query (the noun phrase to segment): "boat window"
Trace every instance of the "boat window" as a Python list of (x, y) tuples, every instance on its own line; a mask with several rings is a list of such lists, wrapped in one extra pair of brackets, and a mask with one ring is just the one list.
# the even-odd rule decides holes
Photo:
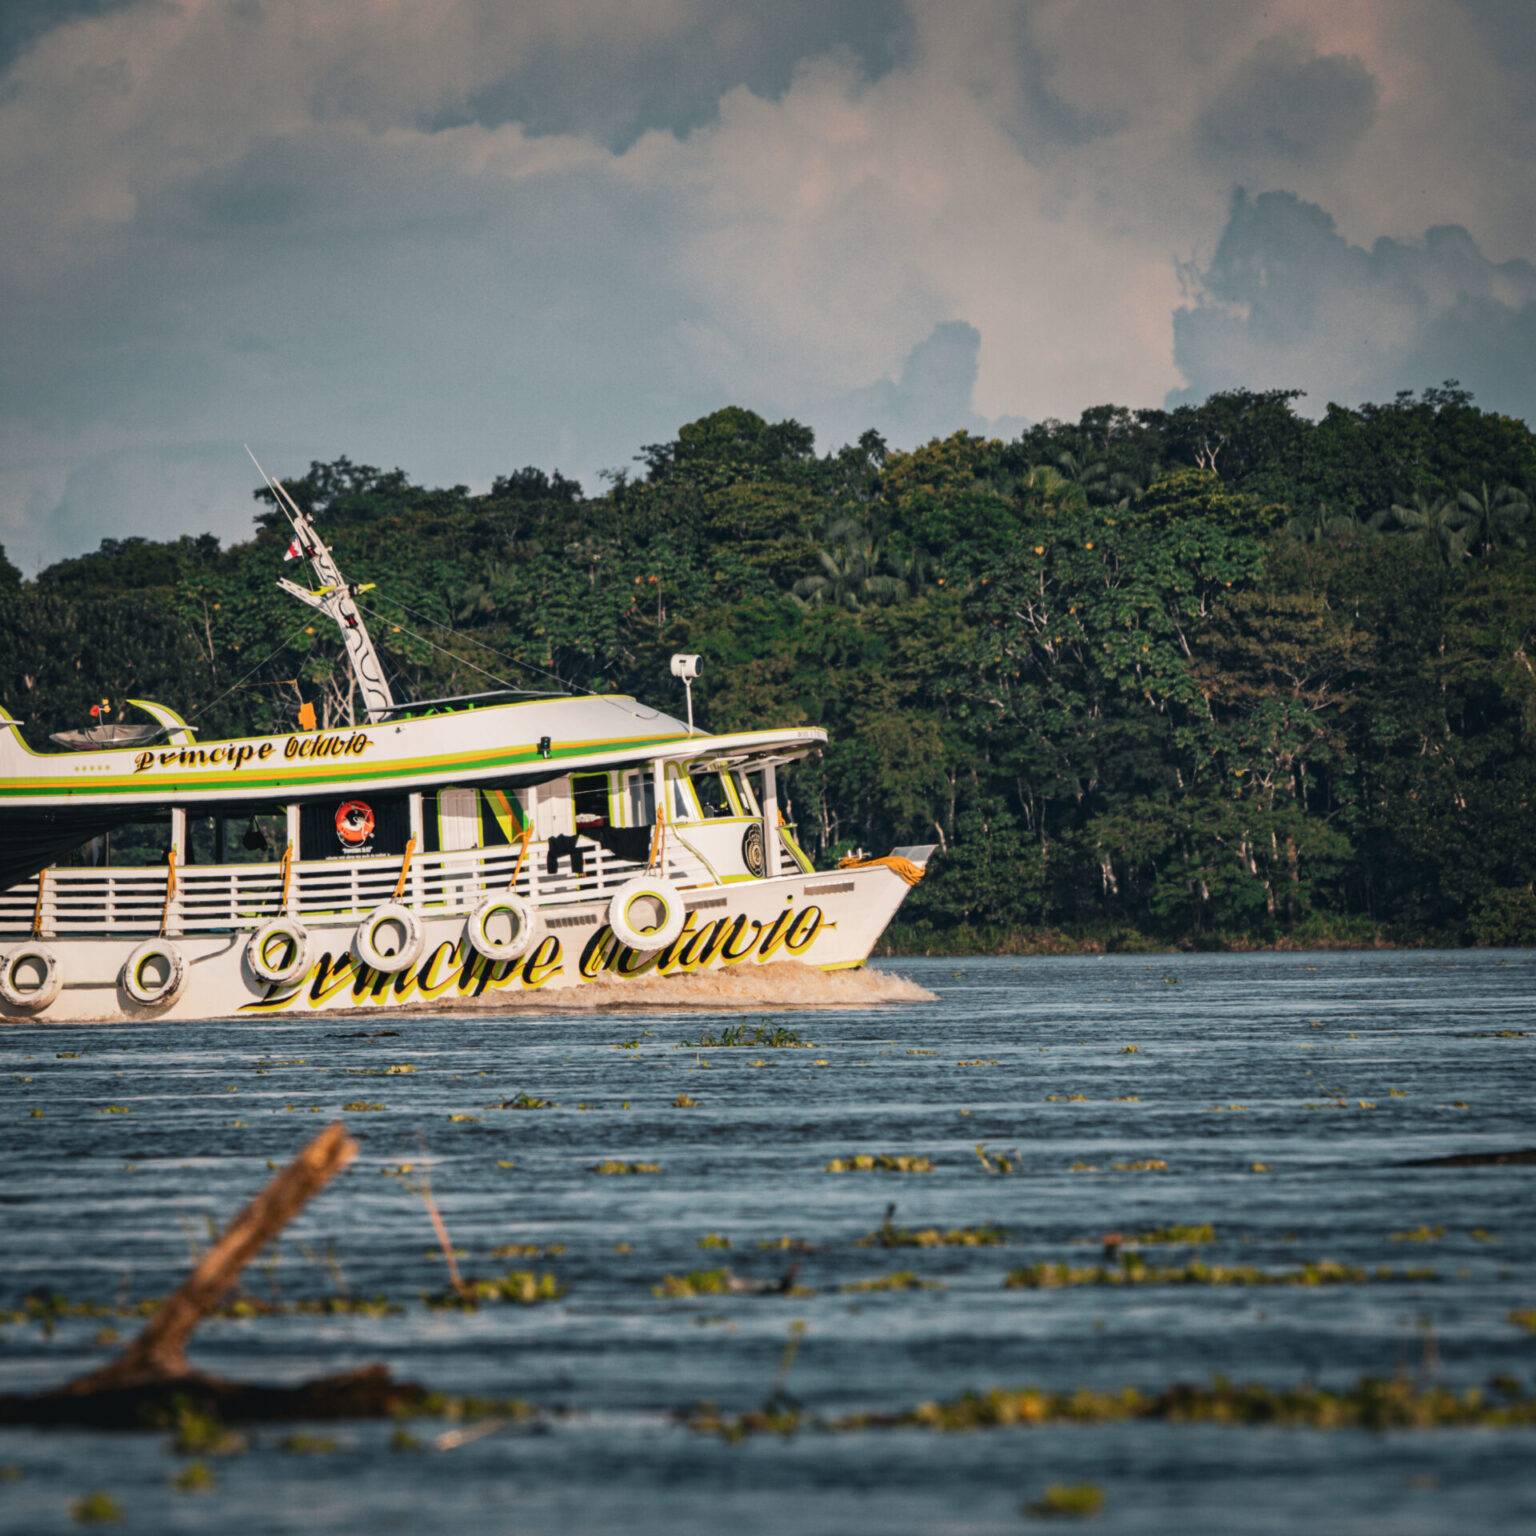
[(189, 808), (187, 814), (186, 860), (189, 864), (216, 865), (275, 862), (280, 859), (287, 840), (285, 815), (281, 807), (265, 806), (259, 808), (221, 807), (205, 813)]
[(703, 819), (693, 792), (693, 788), (686, 773), (678, 765), (669, 764), (665, 770), (669, 791), (670, 814), (673, 821), (689, 821)]
[(584, 773), (571, 775), (572, 797), (577, 831), (608, 826), (610, 818), (609, 791), (609, 775), (605, 773)]
[(167, 815), (164, 819), (128, 822), (113, 827), (107, 832), (86, 842), (69, 854), (56, 860), (57, 867), (67, 868), (92, 867), (151, 867), (165, 864), (171, 841), (170, 819)]
[(718, 772), (695, 766), (690, 775), (694, 792), (704, 818), (718, 818), (731, 817), (738, 814), (729, 797), (723, 776)]
[(760, 816), (761, 812), (751, 780), (745, 772), (734, 771), (728, 776), (740, 802), (742, 814), (753, 816)]
[(624, 803), (627, 825), (631, 827), (649, 826), (654, 823), (654, 784), (650, 769), (629, 771), (623, 775), (624, 791)]

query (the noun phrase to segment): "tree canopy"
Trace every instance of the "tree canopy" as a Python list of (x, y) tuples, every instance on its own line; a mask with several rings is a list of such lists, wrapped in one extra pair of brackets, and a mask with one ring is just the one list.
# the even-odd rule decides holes
[[(786, 781), (803, 842), (819, 857), (938, 840), (945, 850), (904, 917), (913, 943), (988, 945), (1049, 929), (1108, 944), (1385, 938), (1536, 943), (1536, 661), (1536, 440), (1524, 423), (1482, 410), (1453, 382), (1385, 403), (1301, 416), (1296, 391), (1230, 392), (1168, 412), (1103, 405), (1002, 442), (960, 433), (897, 453), (875, 433), (821, 456), (807, 427), (731, 406), (684, 426), (593, 495), (562, 474), (524, 466), (477, 495), (338, 457), (286, 482), (359, 583), (375, 636), (407, 695), (440, 697), (498, 686), (617, 688), (669, 703), (668, 653), (703, 652), (699, 718), (716, 730), (805, 721), (830, 728), (829, 750)], [(78, 723), (95, 700), (142, 695), (176, 705), (208, 733), (285, 727), (305, 699), (335, 722), (355, 706), (336, 636), (274, 588), (288, 529), (263, 486), (252, 540), (222, 550), (213, 538), (119, 539), (23, 582), (0, 551), (0, 700), (38, 733)]]

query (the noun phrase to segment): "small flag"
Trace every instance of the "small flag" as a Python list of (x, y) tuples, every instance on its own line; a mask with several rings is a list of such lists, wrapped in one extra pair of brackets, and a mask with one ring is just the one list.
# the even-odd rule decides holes
[(294, 538), (288, 546), (283, 557), (285, 562), (299, 558), (302, 553), (298, 539)]
[(300, 705), (297, 718), (300, 728), (307, 731), (317, 729), (315, 705), (311, 702), (305, 702)]

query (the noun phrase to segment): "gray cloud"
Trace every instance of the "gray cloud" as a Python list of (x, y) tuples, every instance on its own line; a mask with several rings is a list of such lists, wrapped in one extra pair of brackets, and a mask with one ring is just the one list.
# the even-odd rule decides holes
[(1350, 404), (1457, 377), (1491, 408), (1536, 419), (1536, 268), (1527, 261), (1490, 262), (1465, 228), (1433, 227), (1417, 242), (1380, 238), (1368, 250), (1345, 241), (1328, 212), (1289, 193), (1269, 192), (1252, 199), (1239, 191), (1210, 266), (1190, 274), (1199, 294), (1174, 316), (1175, 355), (1188, 386), (1171, 397), (1175, 402), (1199, 399), (1213, 390), (1240, 387), (1303, 387), (1317, 410), (1330, 398)]
[(980, 435), (1014, 436), (1026, 424), (1019, 418), (988, 420), (976, 412), (973, 401), (981, 342), (980, 331), (963, 320), (942, 322), (908, 353), (897, 379), (883, 379), (813, 407), (809, 416), (824, 450), (852, 442), (872, 426), (894, 447), (911, 447), (935, 437), (965, 430)]
[(744, 7), (733, 0), (700, 0), (683, 31), (637, 41), (594, 34), (574, 42), (555, 38), (538, 44), (510, 71), (431, 114), (422, 125), (431, 128), (477, 123), (489, 127), (515, 122), (535, 134), (585, 133), (619, 152), (650, 128), (682, 134), (716, 119), (721, 97), (738, 86), (770, 100), (784, 95), (802, 61), (827, 55), (846, 56), (863, 79), (878, 79), (908, 56), (912, 40), (902, 0), (863, 0), (851, 5), (828, 5), (825, 0), (777, 0), (771, 7)]
[[(586, 481), (727, 400), (815, 424), (825, 445), (877, 425), (899, 444), (959, 428), (992, 431), (1110, 399), (1136, 403), (1227, 384), (1287, 383), (1343, 397), (1457, 374), (1499, 402), (1528, 402), (1528, 268), (1536, 219), (1536, 65), (1515, 9), (1491, 0), (1172, 1), (1113, 7), (1096, 0), (881, 0), (753, 6), (746, 0), (326, 0), (14, 0), (0, 8), (0, 307), (0, 537), (32, 567), (113, 534), (239, 529), (250, 474), (231, 449), (229, 503), (217, 483), (226, 447), (247, 439), (281, 468), (338, 453), (473, 487), (531, 461)], [(1230, 198), (1233, 184), (1294, 189), (1290, 206)], [(1175, 260), (1194, 249), (1196, 291), (1182, 310)], [(1428, 230), (1426, 237), (1369, 244), (1379, 233)]]
[(1247, 166), (1267, 160), (1293, 165), (1344, 156), (1365, 133), (1375, 116), (1379, 94), (1377, 82), (1359, 58), (1337, 54), (1321, 56), (1292, 39), (1266, 39), (1240, 65), (1219, 95), (1201, 114), (1197, 130), (1203, 149), (1213, 158), (1226, 164), (1235, 160)]

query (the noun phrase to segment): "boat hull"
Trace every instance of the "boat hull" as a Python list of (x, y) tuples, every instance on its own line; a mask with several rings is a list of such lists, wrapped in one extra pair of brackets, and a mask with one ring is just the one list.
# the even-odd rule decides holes
[[(251, 973), (247, 958), (251, 928), (171, 939), (185, 964), (185, 981), (172, 1001), (147, 1007), (136, 1004), (123, 986), (128, 959), (144, 936), (42, 939), (57, 961), (63, 987), (47, 1008), (23, 1012), (0, 1001), (0, 1021), (14, 1025), (77, 1025), (94, 1023), (177, 1022), (230, 1018), (252, 1021), (311, 1013), (399, 1009), (449, 1011), (600, 983), (621, 1002), (623, 982), (788, 962), (829, 970), (863, 964), (910, 889), (909, 881), (886, 864), (749, 881), (684, 891), (687, 918), (680, 936), (665, 948), (645, 952), (623, 946), (608, 927), (606, 902), (591, 898), (541, 908), (543, 934), (519, 961), (488, 961), (469, 944), (464, 915), (422, 916), (423, 943), (416, 960), (394, 974), (372, 970), (355, 955), (356, 923), (310, 923), (310, 969), (294, 983), (268, 984)], [(0, 955), (18, 947), (16, 941), (0, 941)]]

